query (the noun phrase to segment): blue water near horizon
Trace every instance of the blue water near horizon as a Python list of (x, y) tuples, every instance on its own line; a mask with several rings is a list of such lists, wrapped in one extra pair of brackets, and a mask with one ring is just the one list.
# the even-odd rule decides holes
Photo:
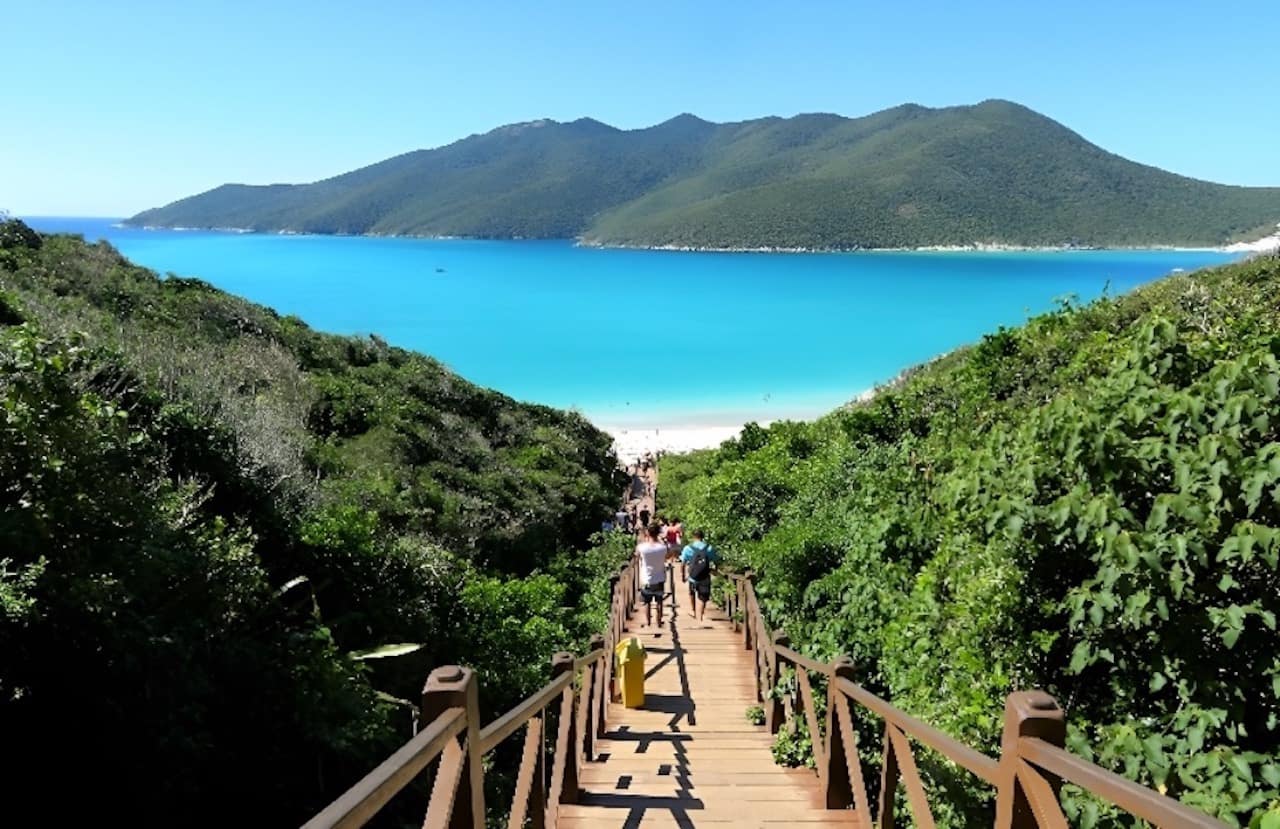
[(567, 241), (498, 241), (289, 235), (121, 228), (112, 219), (31, 217), (25, 220), (40, 231), (80, 233), (90, 240), (106, 239), (131, 260), (161, 272), (196, 278), (303, 320), (318, 330), (342, 334), (377, 334), (392, 344), (430, 354), (470, 380), (524, 400), (577, 410), (607, 426), (726, 425), (753, 420), (816, 416), (899, 374), (902, 370), (1054, 307), (1056, 300), (1123, 293), (1179, 268), (1188, 270), (1233, 260), (1232, 254), (1197, 250), (992, 252), (722, 253), (579, 248)]

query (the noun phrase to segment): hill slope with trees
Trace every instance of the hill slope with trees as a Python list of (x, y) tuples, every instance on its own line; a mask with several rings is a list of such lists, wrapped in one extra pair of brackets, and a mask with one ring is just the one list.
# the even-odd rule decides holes
[[(486, 711), (502, 711), (546, 680), (551, 652), (578, 646), (603, 624), (608, 574), (627, 551), (615, 541), (590, 548), (601, 515), (612, 512), (621, 485), (609, 437), (575, 414), (520, 403), (462, 380), (429, 358), (368, 339), (329, 336), (193, 279), (164, 278), (128, 262), (107, 244), (37, 234), (13, 220), (0, 223), (0, 729), (15, 765), (6, 772), (7, 815), (20, 823), (59, 824), (83, 817), (124, 816), (134, 825), (297, 825), (363, 775), (409, 735), (411, 708), (431, 667), (464, 659), (481, 673)], [(396, 801), (412, 811), (419, 791)]]
[[(752, 427), (717, 450), (662, 459), (659, 504), (709, 535), (738, 566), (754, 568), (763, 611), (804, 651), (823, 660), (850, 654), (863, 686), (970, 744), (998, 754), (1003, 701), (1011, 690), (1043, 688), (1066, 708), (1070, 749), (1238, 826), (1266, 807), (1280, 810), (1280, 468), (1280, 259), (1275, 256), (1164, 280), (1124, 296), (1041, 316), (919, 368), (866, 403), (849, 405), (815, 422)], [(990, 791), (932, 754), (921, 757), (950, 827), (990, 824)], [(1064, 797), (1075, 826), (1128, 825), (1069, 786)], [(804, 740), (783, 740), (774, 753), (791, 763), (804, 759)], [(879, 744), (869, 724), (861, 741), (872, 764)]]
[(1111, 155), (1060, 124), (1017, 104), (997, 100), (937, 110), (909, 104), (856, 119), (822, 114), (715, 124), (686, 114), (646, 129), (623, 131), (587, 118), (569, 123), (541, 121), (512, 125), (432, 150), (419, 150), (313, 184), (256, 186), (230, 184), (137, 215), (128, 222), (142, 226), (247, 228), (261, 231), (515, 238), (579, 238), (592, 244), (703, 247), (877, 248), (985, 243), (1043, 246), (1215, 245), (1272, 231), (1280, 218), (1280, 188), (1231, 187), (1187, 178)]

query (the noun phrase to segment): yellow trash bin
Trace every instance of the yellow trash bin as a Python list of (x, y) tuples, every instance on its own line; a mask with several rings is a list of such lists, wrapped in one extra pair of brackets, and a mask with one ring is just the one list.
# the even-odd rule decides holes
[(628, 708), (642, 708), (644, 701), (645, 650), (638, 640), (632, 637), (616, 645), (617, 676), (622, 704)]

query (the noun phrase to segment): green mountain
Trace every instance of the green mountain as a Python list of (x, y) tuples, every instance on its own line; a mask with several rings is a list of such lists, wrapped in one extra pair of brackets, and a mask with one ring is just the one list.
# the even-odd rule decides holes
[[(785, 629), (795, 647), (820, 661), (850, 655), (860, 684), (962, 741), (998, 756), (1004, 700), (1012, 690), (1044, 688), (1064, 705), (1071, 750), (1240, 827), (1269, 805), (1280, 815), (1280, 447), (1280, 257), (1272, 256), (1156, 282), (1123, 297), (1057, 310), (923, 365), (867, 402), (846, 406), (815, 422), (751, 426), (718, 449), (660, 460), (661, 508), (698, 527), (740, 567), (755, 570), (761, 606), (773, 629)], [(921, 753), (939, 827), (991, 825), (993, 789), (961, 768)], [(1132, 827), (1108, 804), (1068, 785), (1062, 796), (1073, 826)], [(808, 736), (782, 733), (774, 757), (797, 764), (810, 754)], [(878, 748), (884, 722), (867, 715), (859, 742)]]
[[(16, 823), (61, 824), (91, 813), (145, 826), (256, 824), (297, 826), (371, 768), (409, 734), (411, 708), (431, 667), (463, 660), (481, 673), (486, 716), (505, 710), (546, 680), (553, 651), (577, 648), (604, 623), (607, 577), (626, 553), (616, 545), (588, 549), (601, 515), (611, 513), (622, 486), (609, 438), (580, 417), (477, 388), (427, 357), (370, 339), (331, 336), (192, 279), (164, 278), (128, 262), (107, 244), (36, 234), (17, 221), (0, 222), (0, 727), (7, 750), (24, 760), (5, 780)], [(48, 772), (71, 752), (86, 769), (74, 798), (57, 797), (65, 783)], [(397, 642), (423, 645), (402, 657), (363, 660), (360, 654)], [(422, 792), (400, 800), (411, 815)]]
[(540, 121), (507, 126), (436, 149), (413, 152), (313, 184), (256, 186), (231, 184), (138, 214), (129, 223), (142, 226), (246, 228), (263, 231), (517, 238), (579, 238), (588, 243), (651, 246), (856, 248), (996, 243), (1022, 245), (1214, 245), (1260, 233), (1280, 222), (1280, 188), (1238, 188), (1183, 177), (1110, 154), (1054, 121), (1014, 103), (992, 100), (975, 105), (935, 109), (908, 104), (860, 118), (821, 114), (714, 124), (686, 114), (649, 128), (625, 131), (585, 118), (571, 123)]

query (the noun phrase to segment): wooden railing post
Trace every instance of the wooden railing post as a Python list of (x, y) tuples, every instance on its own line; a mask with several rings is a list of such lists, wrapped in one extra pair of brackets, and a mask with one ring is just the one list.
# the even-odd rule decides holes
[[(553, 760), (552, 782), (548, 810), (558, 810), (558, 804), (577, 802), (579, 791), (577, 726), (574, 708), (574, 689), (569, 685), (564, 690), (559, 715), (558, 732)], [(571, 653), (561, 651), (552, 657), (552, 679), (556, 678), (565, 673), (573, 673), (575, 660)], [(547, 821), (547, 825), (555, 825), (553, 812)]]
[[(854, 662), (847, 656), (841, 656), (832, 663), (828, 687), (828, 699), (826, 719), (826, 750), (823, 758), (824, 770), (820, 777), (824, 784), (826, 809), (844, 809), (856, 804), (851, 778), (851, 769), (859, 762), (856, 745), (845, 745), (844, 735), (851, 732), (842, 729), (841, 712), (847, 717), (849, 710), (847, 705), (841, 705), (843, 697), (837, 686), (837, 679), (855, 680)], [(813, 746), (819, 742), (814, 738)]]
[(458, 666), (443, 666), (432, 671), (425, 684), (422, 699), (422, 722), (431, 722), (450, 708), (463, 708), (466, 713), (464, 764), (458, 784), (448, 825), (449, 829), (485, 829), (485, 815), (482, 756), (480, 736), (481, 726), (478, 699), (478, 683), (471, 669)]
[(588, 655), (594, 657), (583, 671), (583, 690), (581, 701), (582, 732), (583, 756), (587, 762), (595, 758), (595, 742), (598, 732), (598, 702), (599, 690), (603, 677), (601, 656), (604, 650), (604, 636), (595, 633), (589, 640)]
[(879, 804), (876, 816), (876, 829), (892, 829), (895, 821), (896, 796), (900, 775), (899, 764), (890, 735), (893, 724), (886, 719), (885, 723), (881, 770), (881, 780), (879, 796)]
[(622, 624), (620, 628), (621, 634), (621, 627), (625, 627), (625, 622), (630, 610), (629, 605), (629, 600), (627, 594), (631, 585), (631, 575), (626, 564), (622, 564), (618, 566), (619, 587), (623, 592), (620, 594), (622, 615)]
[(593, 699), (593, 721), (594, 725), (593, 742), (603, 737), (606, 731), (607, 707), (610, 700), (610, 683), (612, 660), (611, 637), (601, 637), (601, 644), (602, 653), (596, 664), (596, 682), (595, 695)]
[(623, 589), (623, 627), (633, 611), (636, 590), (635, 581), (636, 568), (622, 563), (619, 567), (619, 574), (622, 578), (621, 585)]
[(781, 674), (781, 670), (785, 662), (784, 658), (778, 655), (776, 649), (780, 646), (789, 648), (791, 643), (788, 635), (782, 629), (774, 632), (772, 638), (773, 648), (770, 667), (771, 684), (765, 700), (766, 714), (766, 724), (770, 734), (778, 734), (785, 720), (785, 711), (781, 695), (775, 694), (776, 686)]
[[(996, 809), (996, 829), (1036, 829), (1038, 824), (1025, 791), (1019, 781), (1018, 772), (1021, 761), (1019, 755), (1019, 740), (1024, 737), (1033, 737), (1058, 747), (1063, 746), (1065, 739), (1065, 715), (1052, 696), (1042, 691), (1035, 690), (1011, 693), (1006, 701), (1004, 728), (1002, 737)], [(1056, 799), (1062, 780), (1045, 771), (1044, 776)]]
[(755, 574), (751, 571), (745, 571), (742, 580), (742, 588), (744, 611), (744, 650), (752, 650), (754, 645), (754, 620), (752, 615)]

